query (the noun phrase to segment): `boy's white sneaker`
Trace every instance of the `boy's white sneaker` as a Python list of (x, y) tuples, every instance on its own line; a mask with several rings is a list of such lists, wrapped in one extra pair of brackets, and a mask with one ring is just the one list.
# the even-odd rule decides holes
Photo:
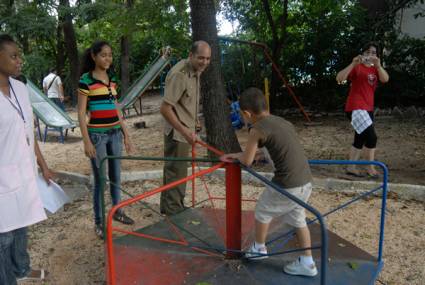
[(265, 259), (269, 257), (264, 255), (268, 254), (267, 253), (267, 249), (264, 245), (264, 247), (257, 248), (255, 245), (255, 243), (252, 244), (252, 245), (245, 254), (245, 258), (254, 259), (256, 260)]
[(316, 267), (314, 263), (310, 265), (311, 266), (306, 265), (300, 261), (300, 258), (299, 258), (283, 267), (283, 271), (288, 274), (293, 275), (299, 275), (308, 276), (312, 277), (317, 275), (318, 272)]

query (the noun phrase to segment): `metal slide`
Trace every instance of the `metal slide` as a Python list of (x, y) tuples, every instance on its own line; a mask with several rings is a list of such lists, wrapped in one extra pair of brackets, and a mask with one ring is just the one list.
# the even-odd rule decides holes
[(76, 123), (63, 111), (53, 102), (49, 99), (43, 93), (35, 84), (28, 80), (27, 85), (29, 92), (30, 99), (34, 114), (45, 124), (46, 128), (44, 142), (47, 135), (47, 130), (52, 129), (58, 130), (61, 134), (61, 140), (63, 143), (63, 130), (76, 127)]
[(76, 126), (75, 122), (63, 111), (54, 103), (43, 94), (43, 93), (35, 84), (28, 80), (27, 85), (30, 92), (30, 99), (32, 107), (34, 112), (37, 116), (46, 126), (54, 128), (65, 128), (63, 129), (71, 128), (75, 128)]
[(119, 103), (120, 108), (123, 109), (129, 108), (137, 99), (137, 98), (143, 94), (150, 85), (168, 64), (170, 60), (169, 53), (168, 49), (163, 53), (165, 54), (159, 56), (155, 59), (153, 64), (149, 66), (141, 76), (131, 85), (126, 93), (120, 98)]
[[(44, 134), (44, 142), (47, 136), (47, 131), (55, 129), (61, 133), (61, 139), (62, 143), (64, 139), (63, 132), (70, 128), (75, 128), (76, 124), (70, 117), (43, 94), (43, 93), (35, 84), (28, 80), (27, 85), (30, 92), (30, 100), (35, 114), (46, 126)], [(157, 57), (153, 62), (144, 72), (129, 88), (127, 92), (123, 95), (119, 101), (119, 105), (121, 109), (129, 108), (143, 93), (168, 64), (170, 60), (170, 48), (168, 47), (164, 49), (164, 54)], [(40, 140), (41, 138), (41, 133), (39, 129)]]

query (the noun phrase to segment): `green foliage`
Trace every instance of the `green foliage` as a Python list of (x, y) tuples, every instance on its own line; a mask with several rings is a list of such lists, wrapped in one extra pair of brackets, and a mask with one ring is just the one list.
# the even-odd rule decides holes
[(23, 60), (24, 60), (23, 73), (32, 81), (41, 88), (43, 79), (46, 75), (48, 70), (54, 65), (53, 61), (49, 61), (47, 55), (40, 50), (36, 50), (31, 53), (24, 55)]
[[(396, 28), (394, 15), (371, 20), (355, 0), (288, 0), (288, 13), (285, 32), (282, 28), (283, 14), (283, 0), (269, 0), (270, 12), (276, 26), (277, 38), (283, 46), (276, 62), (287, 78), (304, 104), (320, 109), (332, 110), (342, 108), (348, 89), (348, 85), (336, 86), (335, 77), (336, 73), (350, 63), (353, 57), (357, 55), (361, 46), (367, 41), (376, 40), (385, 46), (386, 53), (382, 58), (390, 75), (390, 82), (378, 89), (377, 103), (382, 106), (393, 105), (425, 104), (424, 76), (425, 41), (400, 36)], [(186, 57), (191, 40), (188, 0), (133, 0), (131, 8), (126, 6), (127, 0), (87, 0), (69, 1), (73, 6), (65, 8), (56, 0), (13, 0), (13, 7), (4, 1), (0, 1), (0, 31), (9, 33), (16, 38), (23, 51), (25, 61), (24, 72), (34, 82), (40, 83), (49, 67), (56, 65), (58, 53), (57, 33), (59, 18), (67, 12), (71, 13), (77, 38), (78, 49), (81, 54), (96, 39), (105, 39), (113, 46), (115, 70), (120, 72), (120, 38), (127, 35), (130, 40), (130, 83), (140, 75), (149, 62), (156, 57), (163, 46), (172, 46), (175, 58)], [(250, 86), (263, 87), (264, 76), (271, 79), (271, 67), (260, 50), (245, 45), (222, 43), (222, 61), (225, 80), (236, 92)], [(262, 0), (226, 0), (217, 2), (227, 19), (239, 25), (234, 37), (266, 43), (271, 48), (275, 43)], [(281, 88), (277, 107), (294, 107), (285, 88)], [(69, 64), (66, 64), (63, 76), (65, 83), (69, 78)], [(390, 11), (399, 5), (399, 1), (387, 1)], [(424, 1), (421, 0), (408, 1), (411, 6)], [(277, 87), (281, 87), (281, 82), (275, 82)]]
[(187, 11), (187, 3), (184, 1), (168, 0), (152, 1), (134, 1), (133, 6), (128, 10), (121, 1), (101, 1), (93, 3), (83, 4), (79, 6), (79, 12), (76, 19), (80, 25), (77, 30), (79, 46), (81, 50), (88, 48), (95, 39), (101, 39), (106, 40), (112, 45), (114, 52), (114, 63), (116, 71), (119, 72), (119, 62), (120, 40), (122, 36), (130, 36), (130, 78), (134, 79), (143, 72), (145, 66), (158, 55), (162, 47), (169, 46), (173, 47), (173, 55), (178, 56), (187, 55), (186, 52), (190, 44), (189, 29), (189, 15)]
[[(1, 1), (0, 6), (0, 30), (10, 34), (16, 38), (22, 49), (24, 56), (24, 72), (28, 78), (39, 83), (50, 67), (55, 66), (57, 53), (57, 29), (59, 18), (68, 13), (72, 15), (77, 38), (77, 43), (80, 54), (96, 40), (100, 39), (108, 41), (112, 46), (114, 53), (114, 65), (117, 72), (119, 72), (120, 62), (120, 41), (122, 36), (130, 36), (130, 82), (142, 73), (147, 64), (158, 55), (162, 47), (169, 46), (173, 47), (173, 55), (177, 57), (186, 57), (190, 44), (188, 2), (181, 0), (134, 0), (131, 8), (126, 7), (126, 1), (115, 0), (111, 1), (102, 0), (92, 1), (88, 0), (70, 1), (75, 6), (69, 7), (58, 5), (58, 1), (52, 0), (41, 0), (37, 1), (15, 0), (13, 8)], [(65, 66), (63, 77), (65, 84), (69, 78), (69, 66)], [(66, 90), (67, 94), (71, 90)]]
[(1, 32), (10, 34), (16, 39), (23, 52), (24, 63), (23, 70), (25, 75), (39, 85), (43, 77), (49, 68), (54, 65), (55, 59), (55, 47), (56, 21), (55, 17), (50, 14), (52, 2), (48, 1), (44, 1), (44, 3), (20, 1), (15, 1), (15, 6), (3, 5), (0, 6)]
[[(304, 105), (323, 110), (342, 109), (347, 94), (348, 86), (337, 86), (335, 79), (336, 73), (350, 63), (353, 57), (359, 54), (361, 46), (369, 41), (374, 40), (385, 46), (389, 53), (381, 59), (387, 63), (390, 75), (390, 83), (378, 89), (378, 94), (384, 93), (383, 99), (391, 97), (389, 101), (377, 100), (378, 105), (386, 102), (390, 104), (419, 103), (415, 98), (423, 101), (424, 87), (423, 74), (420, 67), (423, 60), (424, 40), (400, 39), (396, 29), (395, 16), (383, 17), (375, 20), (368, 17), (366, 12), (356, 1), (326, 0), (321, 1), (309, 0), (288, 1), (288, 15), (285, 34), (279, 27), (283, 16), (282, 0), (269, 0), (271, 14), (278, 28), (278, 35), (283, 41), (283, 49), (276, 63), (286, 76)], [(271, 48), (274, 44), (270, 25), (267, 20), (262, 1), (228, 0), (223, 5), (223, 11), (229, 21), (238, 21), (239, 29), (234, 37), (266, 43)], [(241, 64), (234, 64), (239, 57), (251, 58), (250, 48), (224, 48), (225, 58), (232, 59), (224, 62), (224, 72), (226, 81), (237, 81), (242, 86), (256, 85), (261, 88), (262, 77), (271, 77), (269, 65), (264, 68), (265, 60), (258, 60), (259, 68), (252, 67), (241, 77)], [(278, 97), (279, 108), (295, 106), (287, 95), (287, 90), (282, 88)], [(416, 63), (414, 68), (404, 63), (407, 57)], [(389, 1), (389, 11), (397, 5), (398, 1)], [(281, 81), (274, 83), (281, 86)], [(258, 57), (262, 56), (258, 50)]]
[[(285, 34), (280, 30), (280, 35), (283, 39), (283, 49), (277, 63), (283, 71), (291, 85), (295, 87), (297, 95), (303, 98), (304, 104), (326, 109), (332, 109), (341, 105), (340, 96), (336, 89), (335, 78), (336, 71), (351, 61), (351, 57), (357, 54), (362, 44), (372, 38), (372, 32), (365, 26), (366, 14), (360, 7), (351, 1), (333, 1), (329, 0), (323, 1), (306, 0), (302, 1), (288, 1), (288, 10), (287, 26)], [(267, 21), (261, 1), (228, 0), (225, 6), (225, 14), (231, 19), (240, 19), (240, 29), (237, 37), (247, 37), (259, 42), (263, 42), (272, 48), (273, 42), (270, 26)], [(282, 20), (282, 1), (269, 1), (272, 15), (278, 25)], [(271, 68), (266, 68), (270, 74), (260, 73), (254, 68), (253, 72), (254, 76), (261, 74), (270, 78)], [(289, 106), (293, 103), (283, 98), (281, 107)], [(264, 59), (260, 61), (263, 71), (265, 63)], [(254, 86), (263, 80), (253, 80)], [(280, 91), (286, 93), (285, 88)], [(261, 51), (257, 55), (261, 57)], [(228, 73), (236, 73), (229, 70)], [(253, 76), (245, 76), (250, 79)], [(277, 82), (280, 86), (282, 82)]]
[(47, 11), (48, 4), (40, 5), (35, 2), (31, 2), (25, 5), (23, 3), (19, 4), (20, 1), (16, 1), (16, 7), (9, 7), (8, 5), (0, 6), (0, 10), (2, 29), (3, 30), (17, 36), (21, 39), (33, 38), (39, 40), (48, 40), (55, 32), (56, 22), (53, 16), (49, 15)]
[(222, 58), (222, 71), (228, 90), (232, 89), (234, 93), (238, 93), (251, 86), (255, 86), (262, 89), (263, 78), (270, 73), (270, 66), (265, 61), (261, 53), (256, 49), (249, 46), (226, 42), (221, 42)]
[(416, 39), (410, 38), (406, 36), (398, 38), (395, 34), (388, 47), (388, 54), (385, 59), (386, 68), (390, 76), (390, 81), (379, 90), (381, 96), (377, 97), (378, 103), (383, 106), (404, 105), (418, 105), (425, 106), (425, 40)]

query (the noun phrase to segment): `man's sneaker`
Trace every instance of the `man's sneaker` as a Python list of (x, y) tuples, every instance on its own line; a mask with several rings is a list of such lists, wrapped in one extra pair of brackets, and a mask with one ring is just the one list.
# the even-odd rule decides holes
[(134, 224), (134, 220), (129, 217), (122, 211), (117, 211), (113, 216), (113, 218), (114, 220), (122, 223), (128, 225), (130, 225)]
[(245, 254), (245, 258), (259, 260), (268, 258), (267, 253), (267, 249), (265, 246), (258, 249), (257, 248), (255, 245), (255, 243), (252, 244), (252, 245)]
[(317, 275), (318, 272), (316, 267), (315, 264), (313, 264), (309, 266), (306, 265), (300, 261), (300, 257), (298, 259), (284, 266), (283, 271), (288, 274), (293, 275), (299, 275), (308, 276), (312, 277)]
[(95, 224), (95, 230), (94, 228), (95, 232), (96, 236), (97, 236), (102, 239), (103, 239), (103, 228), (101, 224)]

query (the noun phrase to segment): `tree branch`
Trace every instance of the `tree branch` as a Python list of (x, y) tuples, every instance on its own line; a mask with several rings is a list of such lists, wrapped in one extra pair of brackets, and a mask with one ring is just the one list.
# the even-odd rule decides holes
[(285, 39), (286, 39), (286, 32), (288, 13), (288, 0), (284, 0), (283, 7), (283, 13), (280, 19), (281, 35), (279, 45), (281, 47), (283, 47)]
[(269, 1), (267, 0), (262, 0), (263, 5), (267, 18), (268, 21), (271, 28), (273, 39), (276, 45), (278, 41), (278, 38), (277, 29), (271, 13)]

